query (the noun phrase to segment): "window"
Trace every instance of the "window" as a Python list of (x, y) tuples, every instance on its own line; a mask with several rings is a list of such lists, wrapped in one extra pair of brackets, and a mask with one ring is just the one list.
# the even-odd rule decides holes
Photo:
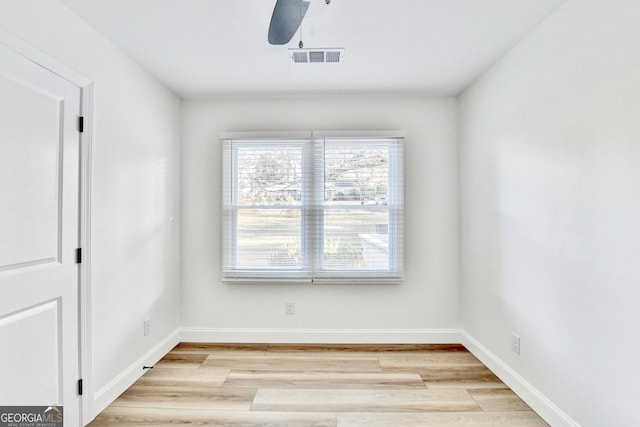
[(403, 165), (402, 152), (403, 138), (396, 133), (359, 134), (342, 136), (334, 132), (289, 134), (285, 137), (255, 136), (251, 134), (223, 134), (223, 208), (224, 212), (223, 269), (224, 281), (359, 281), (363, 282), (376, 281), (390, 282), (401, 280), (403, 259)]

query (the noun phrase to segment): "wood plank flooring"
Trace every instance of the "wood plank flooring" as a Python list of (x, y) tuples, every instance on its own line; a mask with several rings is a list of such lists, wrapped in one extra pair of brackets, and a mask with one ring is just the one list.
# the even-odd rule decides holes
[(187, 426), (271, 427), (350, 427), (499, 426), (548, 426), (545, 422), (475, 357), (461, 345), (251, 345), (182, 343), (177, 346), (95, 419), (89, 426)]

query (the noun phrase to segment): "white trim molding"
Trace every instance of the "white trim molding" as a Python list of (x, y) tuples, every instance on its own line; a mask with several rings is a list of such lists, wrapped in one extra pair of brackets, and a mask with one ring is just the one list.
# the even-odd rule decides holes
[[(80, 167), (80, 246), (82, 253), (82, 261), (80, 268), (79, 308), (80, 336), (80, 378), (82, 378), (84, 390), (93, 390), (93, 374), (92, 333), (91, 274), (91, 198), (93, 114), (93, 82), (81, 87), (81, 114), (84, 128), (81, 137), (80, 151), (81, 155)], [(83, 393), (82, 404), (82, 420), (85, 425), (90, 422), (94, 413), (93, 406), (93, 397), (88, 393)]]
[(106, 385), (94, 394), (93, 405), (94, 412), (92, 418), (96, 416), (105, 409), (144, 374), (143, 366), (152, 366), (165, 356), (168, 353), (179, 343), (180, 334), (180, 330), (177, 329), (166, 337), (117, 376)]
[(220, 133), (220, 140), (226, 140), (233, 139), (237, 140), (252, 139), (264, 139), (275, 138), (279, 140), (286, 139), (301, 139), (324, 138), (343, 138), (347, 139), (352, 138), (405, 138), (406, 132), (399, 130), (390, 130), (368, 131), (353, 130), (349, 131), (319, 130), (284, 131), (228, 131)]
[(61, 77), (67, 80), (80, 88), (85, 87), (91, 84), (92, 80), (82, 74), (77, 72), (46, 53), (28, 43), (2, 27), (0, 27), (0, 42), (22, 56), (31, 61)]
[(580, 425), (563, 411), (504, 362), (475, 339), (468, 332), (461, 330), (461, 343), (495, 374), (538, 414), (547, 422), (554, 427), (580, 427)]
[(309, 343), (320, 344), (442, 344), (459, 343), (461, 339), (460, 329), (304, 329), (229, 328), (181, 328), (180, 342), (247, 343), (276, 343), (299, 344)]

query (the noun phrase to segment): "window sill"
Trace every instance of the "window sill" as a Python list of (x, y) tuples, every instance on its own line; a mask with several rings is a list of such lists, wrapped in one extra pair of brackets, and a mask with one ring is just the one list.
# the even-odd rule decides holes
[(329, 278), (325, 277), (303, 278), (262, 277), (224, 277), (222, 280), (223, 283), (232, 284), (259, 284), (270, 285), (293, 284), (308, 284), (310, 285), (317, 284), (399, 284), (404, 282), (403, 277), (390, 276), (388, 277), (351, 277)]

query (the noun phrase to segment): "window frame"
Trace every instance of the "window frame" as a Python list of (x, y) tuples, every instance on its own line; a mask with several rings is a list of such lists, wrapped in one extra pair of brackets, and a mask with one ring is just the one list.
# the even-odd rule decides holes
[[(316, 131), (298, 132), (224, 132), (220, 137), (223, 143), (222, 169), (223, 175), (222, 205), (223, 211), (222, 282), (249, 283), (261, 282), (266, 283), (296, 282), (309, 283), (395, 283), (403, 282), (404, 241), (403, 224), (404, 194), (403, 156), (404, 133), (397, 131), (369, 132)], [(303, 262), (300, 268), (276, 268), (260, 269), (238, 268), (234, 266), (237, 246), (236, 235), (239, 207), (236, 182), (238, 170), (237, 157), (234, 153), (238, 146), (254, 144), (266, 146), (270, 143), (285, 144), (296, 144), (301, 147), (302, 161), (301, 205), (296, 208), (300, 210), (300, 245)], [(388, 269), (356, 269), (352, 270), (326, 268), (323, 262), (325, 231), (324, 217), (326, 212), (337, 209), (327, 206), (325, 202), (325, 178), (326, 166), (324, 159), (327, 144), (341, 143), (356, 145), (377, 143), (389, 150), (387, 207), (357, 207), (357, 210), (388, 211)], [(259, 207), (265, 211), (274, 207)]]

